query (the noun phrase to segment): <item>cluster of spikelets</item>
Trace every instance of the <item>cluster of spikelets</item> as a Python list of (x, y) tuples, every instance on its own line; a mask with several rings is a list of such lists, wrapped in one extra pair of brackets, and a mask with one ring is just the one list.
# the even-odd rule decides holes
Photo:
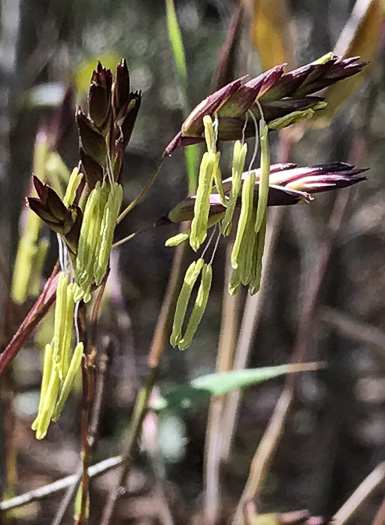
[[(71, 345), (74, 320), (78, 304), (82, 301), (87, 304), (91, 298), (91, 287), (100, 285), (107, 272), (115, 227), (122, 201), (122, 186), (117, 183), (97, 183), (89, 195), (85, 207), (78, 242), (77, 254), (70, 260), (64, 243), (59, 238), (60, 255), (62, 271), (59, 275), (57, 288), (53, 339), (45, 348), (42, 383), (38, 414), (32, 426), (38, 439), (42, 439), (46, 434), (50, 421), (57, 421), (70, 392), (80, 367), (84, 349), (83, 343), (78, 341), (71, 356)], [(83, 176), (75, 169), (72, 174), (63, 201), (63, 206), (70, 206), (73, 202), (78, 187)]]
[[(232, 82), (208, 97), (193, 110), (182, 125), (181, 130), (166, 148), (163, 155), (170, 155), (176, 148), (205, 141), (207, 149), (202, 158), (196, 195), (185, 200), (174, 208), (164, 219), (173, 222), (191, 220), (191, 230), (169, 238), (165, 245), (174, 246), (188, 239), (192, 249), (196, 252), (206, 240), (208, 228), (219, 226), (217, 244), (221, 235), (228, 236), (236, 224), (236, 231), (231, 256), (232, 273), (228, 289), (231, 295), (237, 293), (241, 284), (247, 286), (251, 295), (257, 293), (260, 287), (268, 205), (284, 205), (310, 202), (312, 193), (348, 186), (364, 179), (358, 175), (363, 171), (343, 163), (335, 163), (296, 169), (295, 165), (270, 165), (269, 131), (277, 130), (312, 117), (316, 111), (322, 110), (326, 105), (323, 99), (312, 94), (327, 86), (357, 73), (364, 67), (365, 63), (358, 61), (357, 57), (342, 59), (330, 53), (316, 61), (285, 74), (282, 66), (277, 66), (244, 84), (241, 79)], [(203, 315), (209, 296), (212, 278), (211, 266), (216, 247), (209, 263), (204, 262), (207, 245), (201, 257), (188, 268), (177, 303), (170, 343), (184, 350), (190, 345)], [(232, 176), (222, 182), (220, 167), (220, 154), (216, 148), (217, 139), (234, 141), (232, 168)], [(260, 169), (252, 169), (256, 150), (251, 161), (249, 171), (243, 171), (248, 147), (243, 140), (254, 135), (260, 146)], [(191, 295), (200, 275), (201, 280), (193, 308), (184, 333), (183, 328)], [(234, 214), (237, 207), (240, 213)]]
[[(206, 141), (207, 150), (201, 161), (197, 194), (186, 198), (158, 223), (191, 221), (191, 230), (169, 239), (167, 244), (171, 246), (187, 240), (196, 253), (206, 241), (206, 246), (198, 259), (187, 270), (177, 304), (171, 338), (171, 345), (184, 349), (190, 345), (206, 308), (212, 281), (212, 263), (220, 236), (228, 236), (234, 230), (234, 241), (231, 257), (232, 273), (228, 292), (235, 294), (243, 283), (252, 295), (259, 290), (266, 228), (267, 206), (292, 204), (311, 201), (310, 193), (348, 186), (364, 179), (359, 174), (363, 171), (343, 163), (337, 163), (301, 168), (291, 165), (270, 165), (268, 131), (278, 129), (310, 117), (325, 105), (321, 98), (308, 95), (341, 79), (359, 72), (364, 65), (355, 59), (344, 59), (328, 54), (313, 63), (286, 74), (280, 65), (243, 85), (241, 78), (229, 84), (200, 103), (183, 123), (181, 130), (165, 150), (164, 157), (179, 147)], [(79, 108), (76, 115), (80, 138), (81, 168), (73, 170), (63, 199), (47, 184), (34, 177), (37, 197), (28, 197), (29, 207), (58, 235), (61, 270), (58, 281), (53, 339), (46, 346), (39, 412), (33, 426), (39, 439), (44, 438), (51, 420), (57, 420), (71, 389), (85, 352), (76, 328), (76, 344), (71, 343), (74, 321), (76, 326), (78, 304), (90, 302), (92, 293), (107, 276), (110, 252), (122, 202), (122, 167), (124, 150), (130, 139), (140, 106), (141, 94), (130, 92), (129, 74), (125, 61), (120, 61), (114, 81), (111, 72), (99, 64), (91, 79), (87, 115)], [(217, 140), (234, 141), (231, 178), (222, 181)], [(249, 171), (244, 170), (247, 151), (245, 139), (252, 136), (260, 140), (260, 168), (252, 169), (256, 150), (251, 161)], [(207, 260), (206, 253), (216, 231), (218, 235), (211, 257)], [(193, 307), (189, 307), (195, 286), (197, 291)], [(207, 242), (207, 232), (211, 227), (214, 233)], [(192, 312), (185, 323), (188, 310)]]
[[(78, 308), (81, 302), (88, 303), (93, 293), (107, 276), (114, 233), (123, 200), (122, 169), (124, 148), (129, 141), (140, 105), (140, 94), (130, 92), (129, 74), (125, 60), (118, 65), (115, 82), (110, 71), (99, 65), (93, 74), (88, 99), (88, 115), (84, 114), (80, 108), (75, 112), (79, 131), (81, 164), (79, 169), (73, 169), (63, 199), (47, 184), (34, 177), (34, 185), (38, 196), (27, 198), (29, 206), (48, 226), (58, 234), (60, 271), (57, 286), (53, 340), (46, 346), (45, 351), (39, 410), (33, 425), (37, 438), (42, 439), (46, 434), (50, 421), (56, 421), (71, 390), (85, 351), (84, 346), (80, 341), (77, 320)], [(71, 354), (72, 337), (74, 325), (76, 334), (75, 348)]]

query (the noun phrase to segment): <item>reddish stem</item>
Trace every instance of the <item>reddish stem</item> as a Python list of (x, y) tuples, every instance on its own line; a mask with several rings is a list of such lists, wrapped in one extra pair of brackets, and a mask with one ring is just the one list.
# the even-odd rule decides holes
[(81, 489), (82, 493), (80, 514), (75, 521), (76, 525), (86, 525), (87, 521), (87, 515), (89, 484), (88, 468), (90, 461), (88, 433), (89, 408), (92, 401), (91, 395), (93, 390), (92, 385), (92, 381), (88, 363), (87, 344), (87, 332), (85, 307), (84, 303), (81, 303), (78, 314), (78, 322), (80, 335), (80, 339), (84, 345), (84, 353), (82, 363), (82, 402), (81, 425), (82, 468), (82, 472)]
[(25, 342), (30, 336), (38, 325), (48, 312), (55, 302), (57, 282), (58, 278), (57, 274), (59, 269), (59, 263), (56, 263), (52, 273), (45, 286), (41, 294), (27, 315), (17, 331), (9, 343), (0, 355), (0, 376), (7, 366), (15, 357)]

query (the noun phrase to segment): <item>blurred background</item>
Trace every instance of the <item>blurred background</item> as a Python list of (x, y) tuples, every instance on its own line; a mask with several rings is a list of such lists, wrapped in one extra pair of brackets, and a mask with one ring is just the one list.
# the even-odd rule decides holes
[[(371, 62), (360, 82), (331, 97), (348, 97), (331, 120), (319, 120), (272, 139), (272, 162), (287, 160), (303, 166), (342, 160), (370, 169), (367, 182), (336, 194), (319, 195), (311, 205), (271, 211), (263, 290), (251, 303), (243, 293), (231, 307), (236, 325), (244, 337), (237, 345), (248, 367), (288, 364), (293, 353), (308, 361), (324, 361), (327, 368), (298, 376), (295, 399), (257, 504), (259, 512), (286, 512), (302, 509), (327, 518), (335, 514), (362, 480), (384, 459), (385, 443), (385, 189), (384, 178), (385, 100), (384, 79), (385, 33), (380, 2), (336, 0), (283, 0), (255, 3), (249, 0), (239, 23), (231, 67), (234, 76), (253, 75), (278, 63), (287, 62), (294, 68), (335, 49), (341, 53), (360, 54)], [(127, 58), (132, 90), (142, 90), (143, 100), (133, 135), (125, 156), (125, 201), (131, 202), (151, 176), (164, 149), (183, 123), (184, 95), (179, 88), (167, 28), (165, 3), (160, 0), (1, 0), (0, 97), (0, 230), (2, 343), (8, 342), (33, 302), (33, 298), (18, 306), (7, 299), (19, 237), (19, 221), (30, 182), (37, 129), (55, 112), (68, 88), (73, 89), (72, 105), (65, 115), (67, 122), (58, 150), (70, 170), (78, 163), (78, 142), (74, 118), (75, 103), (86, 107), (86, 92), (97, 60), (114, 69), (121, 57)], [(114, 255), (110, 299), (103, 307), (99, 327), (100, 344), (109, 347), (111, 352), (95, 462), (118, 454), (137, 392), (147, 368), (146, 359), (170, 271), (174, 249), (163, 246), (166, 238), (177, 233), (177, 227), (151, 229), (124, 245)], [(166, 413), (157, 421), (159, 442), (153, 455), (142, 452), (129, 481), (129, 494), (118, 503), (115, 524), (203, 523), (210, 503), (206, 490), (208, 485), (206, 435), (214, 421), (207, 405)], [(1, 380), (0, 477), (2, 496), (11, 497), (76, 472), (79, 459), (80, 389), (72, 396), (61, 417), (42, 442), (36, 441), (30, 426), (37, 409), (41, 374), (40, 345), (46, 338), (43, 330), (25, 346)], [(275, 380), (245, 391), (239, 404), (227, 455), (221, 461), (221, 498), (214, 513), (216, 523), (226, 523), (237, 505), (248, 475), (251, 460), (282, 391), (284, 380)], [(192, 107), (210, 93), (212, 78), (238, 2), (231, 0), (175, 0), (185, 50), (188, 75), (188, 103)], [(222, 242), (215, 257), (213, 289), (204, 319), (191, 347), (183, 353), (168, 346), (163, 357), (160, 389), (176, 385), (216, 369), (221, 322), (227, 322), (223, 311), (226, 247)], [(180, 150), (167, 160), (155, 184), (142, 204), (118, 226), (117, 239), (154, 223), (188, 193), (184, 152)], [(62, 492), (3, 515), (4, 523), (51, 524)], [(116, 471), (111, 471), (92, 482), (90, 523), (96, 523)], [(370, 524), (382, 500), (383, 484), (347, 524)], [(48, 276), (57, 257), (56, 238), (44, 230), (44, 235), (52, 241), (43, 273)], [(261, 40), (258, 24), (268, 12), (277, 14), (273, 27)], [(228, 145), (223, 148), (223, 159), (230, 158)], [(227, 431), (225, 414), (218, 428)], [(247, 303), (248, 318), (242, 314)]]

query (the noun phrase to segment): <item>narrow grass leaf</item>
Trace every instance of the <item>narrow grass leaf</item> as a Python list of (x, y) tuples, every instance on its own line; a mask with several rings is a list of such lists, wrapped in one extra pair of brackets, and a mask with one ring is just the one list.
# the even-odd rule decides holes
[(222, 395), (235, 390), (241, 389), (264, 382), (289, 373), (296, 373), (304, 371), (312, 371), (321, 368), (323, 364), (317, 363), (284, 365), (219, 373), (215, 373), (199, 377), (181, 386), (171, 390), (153, 401), (151, 406), (156, 411), (161, 411), (167, 409), (182, 408), (186, 408), (197, 405), (208, 400), (214, 395)]
[[(188, 75), (184, 48), (182, 36), (175, 8), (174, 0), (165, 0), (167, 21), (168, 34), (176, 68), (176, 81), (182, 97), (183, 112), (185, 117), (189, 114), (190, 110), (188, 99)], [(197, 146), (191, 146), (185, 149), (185, 159), (188, 178), (188, 188), (190, 194), (195, 194), (197, 183), (198, 150)]]
[(175, 7), (173, 0), (166, 0), (166, 4), (167, 24), (168, 34), (174, 58), (179, 84), (186, 93), (187, 83), (187, 71), (185, 55), (181, 31), (179, 25)]

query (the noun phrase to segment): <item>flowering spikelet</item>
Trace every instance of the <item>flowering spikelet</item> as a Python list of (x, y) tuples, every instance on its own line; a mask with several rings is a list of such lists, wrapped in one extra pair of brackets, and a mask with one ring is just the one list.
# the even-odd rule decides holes
[(367, 63), (360, 62), (358, 57), (342, 58), (329, 53), (314, 62), (285, 73), (283, 65), (276, 66), (245, 83), (243, 78), (234, 80), (199, 103), (191, 112), (182, 125), (180, 131), (165, 149), (164, 156), (169, 155), (177, 148), (203, 142), (204, 138), (204, 131), (203, 120), (205, 116), (216, 117), (218, 122), (218, 139), (229, 141), (252, 137), (255, 133), (253, 123), (248, 121), (247, 117), (250, 110), (258, 121), (263, 117), (271, 129), (280, 129), (299, 121), (311, 117), (315, 111), (322, 110), (325, 106), (323, 98), (313, 94), (339, 81), (359, 73)]
[[(292, 164), (270, 165), (269, 131), (281, 129), (313, 116), (315, 111), (322, 110), (326, 105), (322, 98), (312, 94), (342, 79), (358, 73), (366, 64), (355, 58), (343, 59), (329, 53), (316, 61), (287, 73), (282, 66), (277, 66), (244, 84), (242, 78), (233, 81), (208, 97), (194, 108), (183, 123), (179, 132), (164, 151), (164, 156), (169, 155), (177, 148), (206, 141), (207, 151), (202, 157), (197, 194), (186, 198), (171, 210), (168, 215), (157, 221), (156, 225), (192, 220), (191, 232), (187, 231), (168, 239), (166, 246), (174, 246), (189, 239), (191, 246), (196, 252), (207, 238), (207, 228), (221, 221), (219, 235), (228, 236), (231, 232), (234, 219), (238, 217), (236, 233), (231, 255), (232, 274), (228, 288), (230, 294), (236, 294), (241, 284), (247, 286), (251, 295), (255, 294), (260, 287), (267, 218), (267, 207), (311, 202), (313, 193), (349, 186), (365, 179), (360, 175), (363, 170), (341, 163), (299, 168)], [(204, 263), (202, 258), (188, 268), (178, 301), (170, 344), (183, 349), (190, 345), (206, 306), (211, 285), (212, 273), (211, 266)], [(216, 144), (217, 140), (235, 140), (233, 154), (232, 177), (222, 181)], [(247, 147), (243, 140), (254, 135), (258, 125), (259, 131), (260, 155), (260, 168), (244, 172)], [(195, 303), (184, 336), (182, 329), (192, 290), (200, 274), (201, 280)], [(210, 259), (214, 258), (219, 236)], [(235, 213), (236, 207), (240, 208), (239, 215)], [(210, 240), (202, 255), (206, 253)]]
[[(20, 223), (20, 238), (12, 277), (11, 294), (12, 300), (18, 304), (22, 304), (28, 297), (37, 297), (41, 292), (41, 284), (44, 266), (49, 245), (48, 239), (41, 236), (42, 223), (37, 215), (27, 208), (23, 210)], [(73, 96), (72, 89), (68, 88), (61, 103), (49, 119), (39, 126), (36, 136), (34, 148), (33, 173), (43, 180), (48, 178), (55, 187), (59, 187), (61, 182), (67, 182), (69, 173), (67, 168), (56, 150), (60, 144), (72, 121), (69, 117), (72, 112), (72, 100)]]

